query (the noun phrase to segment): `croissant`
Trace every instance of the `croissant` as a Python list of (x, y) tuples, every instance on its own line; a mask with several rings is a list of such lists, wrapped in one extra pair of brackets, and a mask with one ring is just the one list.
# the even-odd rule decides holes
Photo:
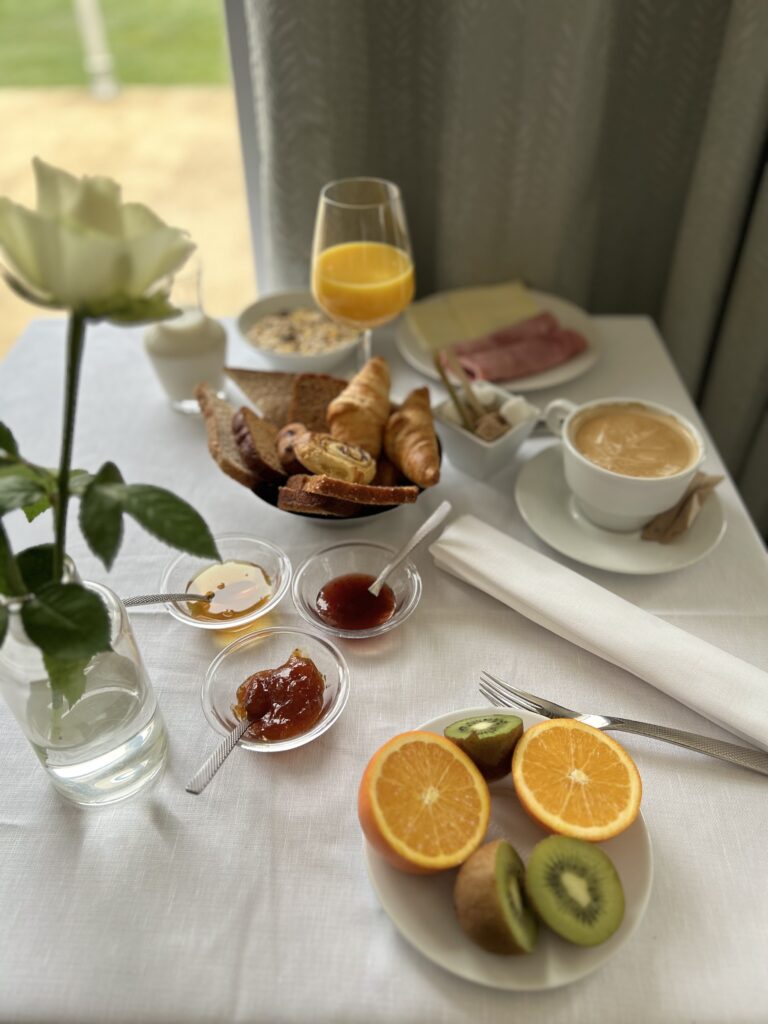
[(331, 435), (339, 441), (363, 447), (375, 460), (381, 452), (384, 428), (390, 411), (389, 395), (390, 379), (389, 369), (385, 360), (379, 357), (372, 357), (350, 381), (346, 388), (328, 404), (327, 418)]
[(400, 407), (389, 417), (385, 430), (384, 444), (387, 456), (409, 480), (424, 488), (437, 484), (440, 476), (440, 456), (429, 401), (429, 391), (425, 386), (411, 392)]

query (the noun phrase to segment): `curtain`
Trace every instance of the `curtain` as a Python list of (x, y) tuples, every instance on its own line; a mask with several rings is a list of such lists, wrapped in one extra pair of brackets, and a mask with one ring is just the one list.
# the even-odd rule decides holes
[[(242, 134), (252, 152), (245, 154), (259, 285), (264, 292), (305, 285), (317, 194), (325, 181), (366, 173), (396, 180), (403, 191), (414, 247), (419, 293), (518, 278), (598, 313), (646, 313), (656, 320), (760, 528), (768, 534), (768, 310), (765, 285), (768, 250), (768, 187), (762, 179), (768, 111), (768, 3), (761, 0), (246, 0), (228, 0), (245, 6), (249, 96), (238, 95)], [(239, 59), (229, 29), (236, 79)]]

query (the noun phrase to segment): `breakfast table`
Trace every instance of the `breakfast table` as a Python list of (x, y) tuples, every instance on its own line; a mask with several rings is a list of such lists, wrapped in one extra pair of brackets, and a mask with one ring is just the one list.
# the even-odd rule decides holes
[[(477, 686), (482, 669), (571, 707), (662, 723), (732, 741), (734, 737), (652, 686), (554, 634), (439, 569), (424, 546), (412, 556), (423, 578), (423, 596), (414, 614), (399, 628), (373, 640), (338, 641), (351, 671), (351, 694), (344, 715), (320, 740), (270, 757), (236, 749), (202, 796), (189, 796), (184, 785), (219, 740), (201, 712), (200, 687), (206, 667), (223, 644), (218, 634), (188, 627), (158, 607), (131, 610), (131, 619), (170, 734), (170, 764), (158, 783), (133, 801), (87, 812), (57, 798), (7, 707), (0, 706), (3, 747), (0, 769), (0, 1021), (99, 1024), (110, 1022), (398, 1022), (541, 1022), (764, 1022), (768, 1017), (767, 780), (756, 773), (636, 736), (620, 737), (643, 776), (643, 813), (653, 848), (654, 878), (648, 908), (634, 933), (598, 971), (567, 987), (537, 992), (500, 991), (455, 977), (407, 944), (382, 908), (367, 877), (356, 811), (357, 783), (370, 756), (387, 738), (449, 712), (484, 705)], [(456, 514), (468, 512), (646, 610), (768, 671), (768, 556), (729, 477), (717, 489), (728, 527), (719, 545), (698, 563), (667, 574), (629, 575), (580, 566), (538, 540), (515, 508), (514, 487), (521, 466), (554, 440), (538, 433), (525, 443), (511, 465), (482, 483), (444, 463), (441, 484), (411, 505), (361, 523), (332, 527), (270, 508), (220, 472), (208, 454), (201, 419), (171, 411), (142, 348), (141, 330), (102, 325), (90, 330), (85, 356), (74, 465), (94, 469), (110, 458), (128, 481), (165, 485), (197, 507), (216, 534), (242, 532), (280, 545), (295, 567), (312, 552), (345, 539), (368, 539), (398, 546), (442, 499), (450, 500)], [(601, 348), (596, 366), (576, 380), (527, 396), (539, 406), (558, 396), (577, 401), (626, 394), (670, 406), (701, 424), (652, 321), (642, 316), (595, 317)], [(50, 464), (58, 446), (64, 323), (35, 320), (0, 367), (1, 412), (31, 459)], [(155, 591), (172, 552), (129, 522), (117, 562), (108, 576), (72, 527), (68, 548), (84, 578), (105, 582), (122, 597)], [(374, 335), (374, 351), (390, 359), (395, 397), (424, 382), (397, 354), (392, 329)], [(48, 515), (27, 526), (20, 514), (7, 520), (15, 547), (49, 540)], [(229, 365), (259, 367), (259, 359), (229, 324)], [(289, 594), (262, 625), (300, 623)], [(725, 472), (710, 441), (706, 471)]]

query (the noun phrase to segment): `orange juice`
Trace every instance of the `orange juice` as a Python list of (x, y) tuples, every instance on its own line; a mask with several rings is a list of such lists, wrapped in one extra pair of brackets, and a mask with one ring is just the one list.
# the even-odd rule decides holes
[(358, 327), (366, 328), (385, 323), (397, 316), (411, 301), (414, 291), (413, 263), (407, 252), (392, 245), (376, 242), (351, 242), (333, 246), (320, 252), (315, 258), (312, 275), (312, 289), (317, 302), (326, 313), (333, 318)]

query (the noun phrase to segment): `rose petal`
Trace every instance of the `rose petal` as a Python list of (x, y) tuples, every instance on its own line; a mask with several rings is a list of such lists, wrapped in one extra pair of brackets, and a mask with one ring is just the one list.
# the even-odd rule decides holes
[(68, 212), (76, 202), (80, 189), (80, 180), (67, 172), (48, 164), (36, 156), (33, 161), (37, 192), (37, 211), (45, 216), (56, 217)]
[(51, 240), (37, 214), (5, 198), (0, 198), (0, 245), (3, 261), (11, 273), (36, 291), (48, 292), (42, 274), (38, 255)]
[(170, 226), (143, 203), (124, 203), (122, 207), (123, 234), (126, 239), (132, 240), (154, 230)]
[(69, 218), (72, 222), (90, 230), (118, 238), (123, 238), (123, 221), (121, 209), (121, 189), (114, 181), (105, 177), (86, 177), (83, 181), (76, 200), (69, 212)]
[(59, 227), (59, 258), (55, 265), (51, 263), (44, 268), (44, 280), (50, 282), (50, 289), (65, 306), (88, 314), (96, 305), (102, 310), (112, 297), (121, 300), (130, 290), (132, 255), (123, 240), (97, 235), (72, 228)]
[(130, 293), (134, 295), (143, 295), (153, 290), (153, 286), (178, 270), (185, 262), (196, 247), (186, 234), (174, 228), (164, 227), (151, 233), (134, 239), (130, 244), (132, 267), (129, 286)]

